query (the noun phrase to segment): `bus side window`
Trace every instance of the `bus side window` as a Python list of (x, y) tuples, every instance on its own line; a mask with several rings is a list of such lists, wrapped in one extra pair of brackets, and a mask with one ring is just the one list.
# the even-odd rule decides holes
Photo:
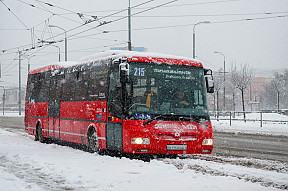
[(80, 71), (76, 72), (76, 81), (77, 85), (76, 86), (75, 99), (78, 100), (83, 100), (87, 99), (88, 84), (87, 77), (86, 77), (88, 73), (88, 71)]
[(30, 95), (31, 102), (39, 102), (41, 98), (40, 95), (40, 94), (42, 87), (43, 80), (41, 78), (41, 73), (37, 73), (37, 74), (32, 75), (31, 82), (31, 97)]
[(92, 69), (89, 76), (89, 81), (88, 96), (90, 100), (93, 100), (106, 99), (107, 85), (107, 79), (108, 71), (106, 67), (100, 66), (99, 66), (92, 68)]
[(64, 78), (65, 82), (63, 84), (63, 100), (68, 101), (72, 101), (74, 98), (75, 90), (76, 82), (75, 84), (76, 77), (75, 73), (69, 72), (67, 69), (65, 72), (65, 80)]
[(91, 71), (90, 75), (88, 93), (89, 99), (93, 100), (97, 100), (99, 95), (98, 96), (99, 91), (97, 89), (96, 73), (95, 71)]
[(37, 100), (37, 101), (42, 102), (46, 102), (48, 101), (49, 85), (48, 83), (47, 85), (47, 81), (50, 82), (50, 79), (45, 77), (47, 77), (46, 75), (46, 71), (45, 73), (41, 73), (40, 75), (41, 87)]
[(32, 90), (33, 86), (32, 88), (33, 85), (32, 80), (32, 75), (29, 75), (28, 78), (27, 86), (26, 95), (26, 103), (27, 103), (31, 102), (31, 98)]
[(64, 75), (59, 75), (61, 76), (57, 76), (57, 80), (56, 91), (56, 95), (55, 99), (60, 100), (62, 99), (63, 95), (63, 81)]

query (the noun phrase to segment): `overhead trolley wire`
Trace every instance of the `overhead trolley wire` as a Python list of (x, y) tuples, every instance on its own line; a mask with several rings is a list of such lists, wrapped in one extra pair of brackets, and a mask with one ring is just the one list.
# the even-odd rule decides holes
[(288, 14), (288, 12), (268, 12), (266, 13), (236, 13), (218, 14), (198, 14), (180, 15), (153, 15), (139, 16), (135, 16), (133, 17), (150, 18), (148, 17), (155, 18), (165, 18), (182, 17), (193, 17), (197, 16), (202, 17), (215, 17), (232, 16), (243, 16), (260, 15), (267, 15), (284, 14)]
[[(287, 15), (280, 15), (276, 16), (269, 17), (253, 18), (239, 19), (235, 20), (219, 21), (211, 22), (211, 24), (227, 23), (232, 22), (248, 21), (264, 19), (269, 19), (276, 18), (287, 17)], [(68, 36), (69, 39), (72, 37), (79, 35), (81, 33), (87, 32), (93, 29), (95, 29), (99, 30), (98, 28), (103, 25), (121, 20), (126, 18), (129, 16), (123, 16), (123, 17), (113, 20), (101, 25), (101, 22), (98, 26), (92, 27), (86, 30)], [(194, 23), (190, 23), (192, 24), (186, 24), (169, 26), (151, 27), (146, 28), (132, 29), (133, 30), (145, 30), (161, 28), (181, 27), (194, 25)], [(176, 1), (172, 1), (141, 11), (133, 14), (130, 16), (135, 16), (141, 13), (160, 7), (167, 7), (168, 4), (178, 1), (179, 0), (174, 0)], [(99, 18), (97, 21), (103, 20), (104, 18), (108, 18), (125, 11), (128, 9), (124, 9), (114, 13), (110, 14), (106, 16)], [(217, 1), (209, 2), (197, 3), (195, 4), (214, 3), (219, 3), (228, 2), (241, 1), (239, 0), (225, 0), (221, 1)], [(90, 36), (96, 35), (109, 32), (117, 32), (128, 31), (126, 30), (109, 31), (105, 30), (107, 31), (102, 31), (102, 33), (99, 33), (90, 35), (82, 36), (84, 38)], [(68, 30), (66, 31), (69, 32), (79, 28), (87, 24), (81, 24), (81, 25)], [(151, 0), (132, 7), (131, 8), (135, 9), (139, 6), (153, 1)], [(54, 38), (63, 34), (63, 32), (58, 34), (54, 37)], [(82, 37), (74, 37), (76, 38), (72, 38), (73, 39), (80, 38)], [(75, 13), (74, 11), (66, 10), (71, 12)], [(26, 45), (24, 46), (20, 46), (23, 47), (28, 46), (30, 45)], [(264, 13), (267, 14), (271, 15), (271, 13)], [(40, 1), (41, 2), (45, 3), (46, 2)], [(189, 4), (192, 5), (196, 5), (194, 4)], [(47, 40), (51, 39), (49, 38), (50, 39), (45, 39)]]
[(229, 2), (244, 1), (242, 0), (221, 0), (217, 1), (210, 1), (206, 2), (194, 3), (190, 3), (182, 4), (176, 5), (178, 4), (174, 5), (168, 5), (164, 7), (175, 7), (186, 6), (184, 7), (189, 6), (200, 5), (213, 4), (224, 3)]
[[(226, 23), (241, 22), (257, 20), (272, 19), (279, 18), (283, 18), (288, 17), (288, 15), (280, 15), (278, 16), (264, 17), (252, 18), (238, 19), (222, 21), (214, 21), (209, 23), (212, 24), (217, 24)], [(183, 27), (192, 26), (196, 24), (194, 23), (189, 23), (187, 24), (172, 25), (164, 26), (149, 27), (141, 28), (134, 28), (132, 29), (133, 31), (146, 30), (160, 29), (171, 28)], [(129, 30), (127, 29), (123, 29), (121, 30), (116, 30), (106, 31), (110, 33), (121, 32), (125, 32)], [(92, 34), (93, 35), (88, 35), (90, 36), (94, 35)]]
[[(10, 67), (13, 62), (17, 59), (17, 53), (15, 54), (14, 52), (15, 55), (13, 59), (2, 71), (3, 72), (8, 68)], [(7, 72), (11, 70), (10, 68)], [(14, 65), (13, 68), (15, 67)]]
[(16, 17), (19, 22), (21, 22), (22, 25), (25, 26), (26, 29), (29, 29), (25, 23), (11, 10), (5, 3), (1, 0), (1, 2), (8, 10), (9, 11)]
[[(131, 15), (131, 16), (136, 15), (152, 10), (168, 4), (174, 3), (175, 2), (180, 0), (173, 0), (171, 1), (170, 1), (166, 3), (161, 4), (151, 8), (149, 8), (145, 10), (132, 14)], [(101, 24), (99, 25), (94, 27), (90, 29), (85, 30), (69, 36), (70, 37), (72, 37), (82, 33), (87, 32), (93, 29), (97, 28), (103, 25), (103, 24), (101, 25)], [(113, 23), (121, 20), (122, 20), (128, 17), (129, 16), (123, 16), (123, 17), (110, 21), (104, 24)], [(135, 6), (131, 7), (132, 8), (139, 7), (137, 6), (143, 5), (150, 2), (154, 1), (155, 0), (151, 0), (146, 2), (145, 2)], [(113, 14), (108, 15), (111, 16), (115, 14)], [(104, 18), (106, 17), (102, 17), (101, 19)], [(121, 12), (123, 12), (122, 10)], [(105, 16), (107, 17), (109, 16)]]
[[(102, 18), (106, 18), (120, 13), (125, 11), (126, 10), (123, 10), (119, 11), (115, 13), (110, 14), (104, 17), (97, 19), (98, 22), (99, 21), (104, 19)], [(83, 26), (87, 25), (85, 24), (81, 24), (81, 25), (68, 30), (65, 32), (69, 32), (77, 29), (82, 27)], [(7, 49), (7, 50), (11, 50), (15, 49), (22, 48), (33, 45), (31, 44), (27, 44), (29, 45), (25, 45), (14, 48)], [(104, 22), (104, 24), (102, 23), (101, 25), (101, 22), (98, 26), (97, 24), (97, 27), (93, 27), (88, 30), (85, 31), (90, 31), (90, 30), (98, 28), (100, 26), (104, 25), (105, 24), (107, 24), (107, 22)], [(138, 7), (138, 6), (146, 4), (155, 0), (150, 0), (148, 1), (147, 1), (138, 5), (137, 5), (133, 7)], [(54, 37), (54, 38), (63, 34), (65, 33), (63, 32), (58, 34)], [(50, 6), (55, 6), (53, 5), (48, 3), (42, 2), (44, 3)], [(51, 37), (47, 39), (44, 40), (46, 41), (51, 39)], [(75, 36), (80, 33), (78, 33), (74, 35), (72, 36)], [(23, 1), (19, 0), (17, 1), (21, 2)], [(96, 20), (94, 21), (93, 22), (97, 21)], [(124, 17), (125, 18), (128, 16)], [(39, 1), (41, 2), (43, 1)], [(54, 15), (56, 15), (55, 13)], [(105, 32), (104, 30), (103, 32)], [(81, 33), (83, 32), (79, 32)]]
[[(213, 4), (229, 2), (244, 1), (242, 0), (222, 0), (218, 1), (213, 1), (197, 3), (184, 4), (176, 5), (166, 5), (162, 7), (170, 7), (187, 6), (202, 5), (209, 4)], [(95, 11), (83, 12), (83, 14), (95, 13), (104, 12), (110, 12), (119, 11), (120, 9), (116, 10), (116, 9), (112, 10), (101, 10)], [(136, 9), (143, 9), (152, 8), (150, 7), (145, 7), (141, 8), (133, 8)], [(72, 13), (65, 13), (61, 15), (70, 14), (74, 14)], [(129, 9), (121, 9), (125, 11)]]
[[(167, 6), (167, 5), (178, 1), (180, 0), (174, 0), (166, 3), (164, 3), (160, 5), (148, 8), (142, 11), (133, 14), (130, 16), (134, 16), (148, 11), (152, 10), (156, 8)], [(77, 12), (73, 11), (60, 7), (53, 5), (50, 3), (44, 2), (39, 0), (35, 0), (35, 1), (43, 3), (51, 7), (55, 7), (66, 11), (74, 14), (75, 13)], [(124, 9), (119, 11), (118, 11), (115, 13), (110, 14), (106, 16), (99, 18), (98, 21), (102, 20), (105, 18), (111, 17), (122, 12), (126, 11), (128, 9)], [(223, 1), (219, 1), (207, 2), (191, 4), (190, 5), (202, 4), (209, 3), (215, 3), (226, 2), (237, 1), (241, 1), (239, 0), (225, 0)], [(93, 29), (97, 29), (98, 27), (104, 25), (100, 23), (100, 25), (98, 25), (87, 30), (71, 35), (67, 38), (75, 36), (81, 33), (89, 31)], [(132, 7), (130, 8), (135, 9), (140, 9), (136, 7), (138, 7), (151, 2), (155, 0), (152, 0), (145, 2)], [(115, 22), (126, 18), (129, 16), (125, 16), (120, 18), (109, 22), (107, 23)], [(83, 24), (81, 25), (68, 30), (67, 32), (77, 29), (85, 25), (86, 24)], [(63, 34), (61, 33), (55, 36), (54, 37), (54, 38)], [(19, 0), (17, 1), (24, 2), (20, 0)], [(33, 5), (29, 4), (27, 4), (31, 6)], [(36, 7), (34, 4), (33, 7)], [(52, 13), (55, 15), (58, 15), (56, 14)], [(50, 39), (45, 39), (47, 40), (51, 39), (49, 38)], [(47, 11), (46, 9), (45, 11)], [(107, 24), (106, 22), (105, 24)], [(103, 32), (105, 32), (104, 30)]]
[(27, 5), (31, 7), (39, 9), (43, 11), (51, 13), (52, 15), (54, 14), (50, 11), (46, 9), (38, 7), (38, 6), (31, 4), (21, 0), (15, 0), (17, 1)]
[(44, 2), (40, 0), (35, 0), (36, 2), (41, 3), (47, 5), (51, 7), (53, 7), (69, 12), (74, 14), (78, 14), (76, 13), (78, 12), (69, 10), (68, 9), (57, 6), (50, 3)]

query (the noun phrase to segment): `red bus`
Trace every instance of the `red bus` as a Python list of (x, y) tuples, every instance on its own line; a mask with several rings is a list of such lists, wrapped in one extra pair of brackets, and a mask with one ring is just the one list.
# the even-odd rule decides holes
[(165, 55), (124, 51), (110, 51), (84, 58), (78, 62), (69, 62), (57, 63), (30, 71), (28, 77), (25, 107), (25, 130), (28, 134), (35, 135), (35, 140), (42, 142), (52, 139), (86, 145), (92, 153), (107, 150), (127, 153), (144, 154), (187, 154), (198, 153), (211, 154), (213, 147), (213, 133), (206, 98), (206, 92), (211, 93), (215, 90), (211, 80), (213, 71), (205, 69), (199, 61), (186, 58)]

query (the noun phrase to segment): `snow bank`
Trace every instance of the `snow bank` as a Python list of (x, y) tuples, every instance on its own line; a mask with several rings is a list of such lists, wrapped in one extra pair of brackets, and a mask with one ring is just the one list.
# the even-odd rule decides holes
[[(254, 134), (265, 135), (284, 136), (288, 136), (288, 116), (275, 113), (264, 113), (262, 117), (263, 121), (264, 120), (261, 127), (260, 121), (247, 121), (246, 124), (243, 120), (242, 122), (243, 116), (237, 116), (236, 117), (231, 119), (241, 119), (241, 121), (232, 121), (231, 127), (230, 124), (229, 118), (228, 116), (224, 117), (221, 116), (219, 122), (215, 119), (212, 120), (212, 124), (214, 131), (219, 132), (237, 133)], [(260, 113), (250, 113), (252, 114), (247, 114), (246, 119), (251, 120), (260, 120)], [(223, 119), (225, 120), (220, 120)], [(281, 121), (283, 122), (278, 122)]]
[[(19, 113), (20, 112), (5, 112), (4, 115), (6, 117), (24, 117), (25, 116), (25, 112), (23, 111), (22, 111), (20, 116)], [(3, 114), (1, 111), (0, 116), (3, 116)]]

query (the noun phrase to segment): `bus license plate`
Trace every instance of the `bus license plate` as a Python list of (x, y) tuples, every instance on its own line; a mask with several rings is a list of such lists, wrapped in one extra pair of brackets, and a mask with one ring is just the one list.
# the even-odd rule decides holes
[(187, 145), (167, 145), (167, 150), (182, 151), (183, 149), (183, 151), (187, 150)]

